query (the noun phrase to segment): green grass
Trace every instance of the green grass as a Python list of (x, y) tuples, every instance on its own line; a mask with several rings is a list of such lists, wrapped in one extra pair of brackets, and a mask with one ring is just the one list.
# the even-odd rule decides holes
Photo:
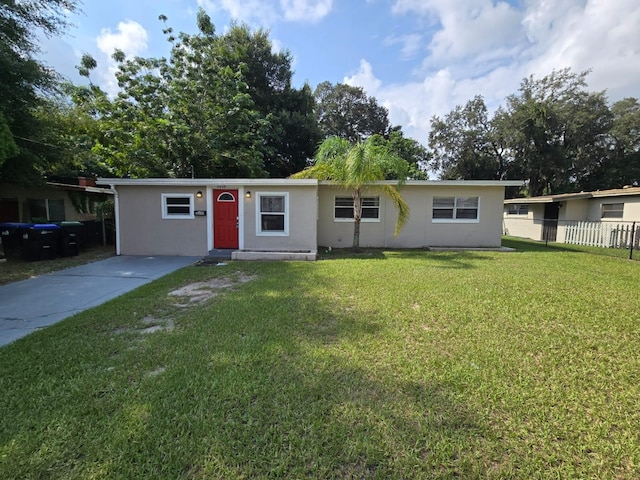
[[(311, 263), (230, 262), (226, 267), (188, 267), (110, 302), (0, 349), (0, 478), (337, 478), (466, 478), (603, 478), (631, 479), (640, 478), (640, 295), (640, 263), (515, 240), (506, 242), (520, 247), (518, 253), (381, 251)], [(167, 292), (191, 282), (241, 274), (256, 277), (199, 305), (178, 308)], [(174, 330), (141, 335), (146, 316), (173, 321)]]

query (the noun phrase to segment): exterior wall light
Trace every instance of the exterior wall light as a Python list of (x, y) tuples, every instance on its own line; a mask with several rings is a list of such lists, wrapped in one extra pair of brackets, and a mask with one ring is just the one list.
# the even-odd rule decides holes
[(250, 191), (246, 191), (245, 196), (245, 198), (249, 199), (250, 197), (251, 199), (251, 193)]
[(203, 194), (202, 191), (197, 191), (196, 196), (198, 198), (202, 198)]

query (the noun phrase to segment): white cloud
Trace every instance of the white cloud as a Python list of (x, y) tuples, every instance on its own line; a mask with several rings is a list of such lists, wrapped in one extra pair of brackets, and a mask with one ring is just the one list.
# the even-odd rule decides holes
[[(490, 111), (504, 103), (505, 97), (516, 92), (522, 79), (530, 75), (540, 79), (555, 69), (570, 67), (575, 73), (592, 68), (592, 72), (587, 78), (591, 90), (607, 89), (610, 102), (628, 96), (639, 97), (640, 60), (640, 3), (636, 0), (566, 0), (559, 2), (548, 0), (528, 0), (519, 7), (488, 0), (396, 0), (391, 10), (398, 15), (411, 14), (432, 30), (430, 40), (424, 35), (429, 51), (412, 81), (387, 85), (374, 75), (375, 62), (361, 59), (359, 71), (343, 81), (362, 87), (388, 109), (392, 124), (401, 124), (406, 134), (426, 144), (432, 115), (442, 116), (478, 95), (482, 95)], [(387, 42), (400, 40), (391, 38)]]
[(292, 21), (302, 21), (315, 22), (325, 17), (331, 11), (333, 0), (280, 0), (280, 4), (284, 12), (284, 19)]
[(96, 39), (97, 46), (104, 55), (103, 62), (98, 61), (98, 71), (99, 83), (104, 90), (110, 95), (115, 95), (118, 90), (117, 81), (115, 77), (117, 70), (116, 62), (110, 57), (116, 49), (121, 50), (129, 57), (143, 54), (147, 49), (148, 34), (144, 27), (135, 21), (128, 20), (123, 22), (119, 22), (115, 33), (108, 28), (103, 28), (100, 34)]
[(226, 11), (231, 18), (268, 26), (279, 20), (307, 22), (315, 22), (323, 18), (330, 13), (333, 5), (333, 0), (278, 0), (233, 0), (197, 0), (197, 4), (209, 12), (221, 10)]
[(372, 92), (378, 91), (382, 83), (379, 79), (377, 79), (373, 73), (372, 65), (364, 59), (360, 59), (360, 68), (352, 77), (344, 77), (343, 83), (350, 85), (362, 87), (368, 95), (372, 95)]
[(273, 0), (197, 0), (198, 5), (211, 13), (220, 10), (226, 11), (229, 16), (233, 19), (248, 22), (254, 22), (261, 25), (269, 25), (275, 22), (278, 17), (277, 6)]
[(109, 28), (103, 28), (100, 34), (97, 38), (97, 45), (100, 51), (110, 56), (116, 48), (125, 52), (126, 56), (138, 55), (146, 50), (148, 37), (146, 30), (138, 23), (134, 21), (128, 20), (118, 24), (117, 33), (113, 33)]
[(385, 39), (385, 44), (390, 45), (401, 44), (401, 53), (402, 59), (408, 60), (416, 56), (423, 48), (423, 35), (415, 33), (414, 34), (410, 34), (398, 36), (390, 36)]

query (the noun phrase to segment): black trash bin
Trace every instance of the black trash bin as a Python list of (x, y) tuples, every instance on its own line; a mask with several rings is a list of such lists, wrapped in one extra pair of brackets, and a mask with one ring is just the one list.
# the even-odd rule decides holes
[(2, 244), (5, 256), (9, 258), (14, 258), (21, 257), (23, 252), (23, 236), (32, 224), (27, 223), (9, 222), (4, 223), (0, 223), (0, 237), (2, 240)]
[(71, 256), (78, 255), (81, 245), (81, 236), (83, 228), (82, 222), (68, 221), (56, 223), (60, 226), (59, 244), (58, 244), (60, 256)]
[(37, 260), (52, 259), (56, 257), (58, 252), (58, 242), (60, 231), (60, 226), (53, 224), (34, 224), (29, 227), (23, 235), (23, 254), (25, 259), (30, 260)]

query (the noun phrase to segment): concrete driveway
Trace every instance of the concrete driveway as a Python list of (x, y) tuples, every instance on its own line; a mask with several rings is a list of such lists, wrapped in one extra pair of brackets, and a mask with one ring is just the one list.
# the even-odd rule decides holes
[(0, 346), (5, 345), (34, 331), (46, 327), (86, 309), (96, 306), (183, 267), (194, 263), (202, 257), (159, 256), (155, 257), (133, 256), (118, 256), (96, 262), (47, 274), (36, 278), (0, 286)]

